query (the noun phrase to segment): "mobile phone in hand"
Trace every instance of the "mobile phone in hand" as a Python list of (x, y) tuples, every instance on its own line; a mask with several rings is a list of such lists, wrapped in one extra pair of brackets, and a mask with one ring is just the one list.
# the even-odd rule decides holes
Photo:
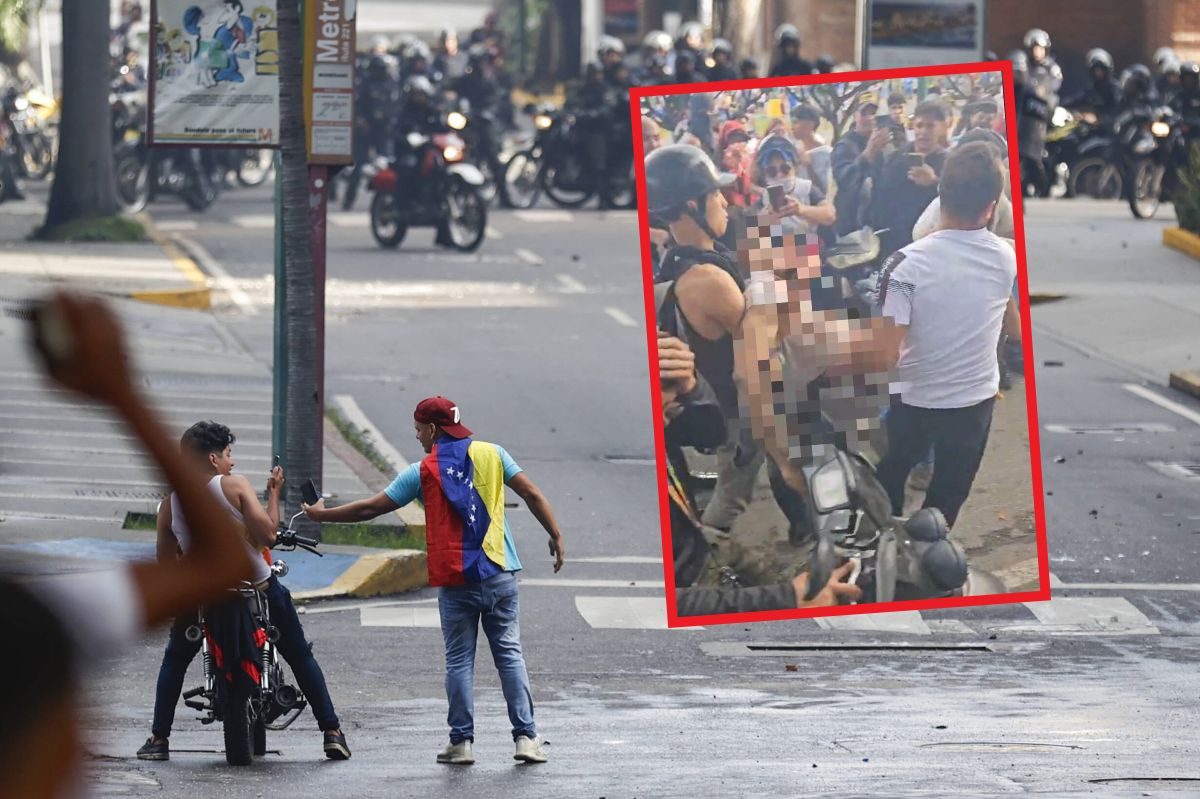
[(917, 167), (925, 165), (925, 157), (922, 153), (908, 153), (910, 169), (912, 167)]
[(311, 478), (302, 483), (302, 494), (305, 504), (310, 505), (315, 505), (320, 499), (320, 494), (313, 480)]
[(785, 193), (782, 185), (771, 185), (767, 187), (770, 205), (776, 210), (781, 209), (785, 202)]

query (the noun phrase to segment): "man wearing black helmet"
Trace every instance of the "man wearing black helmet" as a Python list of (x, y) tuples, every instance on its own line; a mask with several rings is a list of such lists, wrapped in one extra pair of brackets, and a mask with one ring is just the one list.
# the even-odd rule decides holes
[(1115, 115), (1121, 103), (1121, 92), (1119, 84), (1113, 79), (1114, 62), (1110, 53), (1102, 48), (1094, 48), (1087, 53), (1086, 60), (1091, 78), (1091, 82), (1086, 88), (1063, 100), (1062, 105), (1071, 111), (1086, 111), (1095, 115), (1102, 125), (1107, 126)]
[(1056, 104), (1063, 77), (1061, 69), (1051, 54), (1051, 42), (1049, 34), (1044, 30), (1035, 28), (1026, 33), (1023, 42), (1029, 58), (1029, 78), (1032, 85), (1053, 108)]
[(801, 41), (799, 31), (794, 25), (785, 23), (776, 28), (775, 37), (777, 52), (777, 59), (769, 73), (769, 77), (812, 74), (814, 69), (812, 64), (800, 56)]
[[(736, 430), (739, 416), (738, 390), (734, 377), (734, 337), (739, 333), (744, 307), (745, 284), (732, 253), (719, 244), (728, 226), (727, 202), (719, 189), (732, 183), (732, 176), (719, 176), (710, 158), (698, 148), (686, 145), (672, 145), (654, 150), (645, 161), (646, 198), (649, 216), (669, 227), (675, 245), (663, 255), (655, 280), (662, 296), (657, 308), (659, 329), (686, 342), (694, 353), (697, 373), (710, 385), (730, 431)], [(716, 488), (703, 517), (705, 524), (728, 530), (749, 501), (756, 477), (763, 462), (761, 451), (753, 442), (734, 436), (719, 452), (719, 468)]]
[(714, 40), (710, 55), (711, 65), (707, 67), (707, 79), (711, 81), (724, 81), (738, 79), (738, 74), (732, 63), (734, 54), (732, 45), (728, 40), (719, 38)]
[(366, 68), (357, 73), (355, 91), (355, 122), (354, 143), (355, 164), (346, 181), (346, 190), (342, 203), (343, 210), (350, 210), (354, 205), (364, 166), (378, 156), (388, 157), (391, 153), (391, 123), (395, 118), (399, 105), (400, 86), (398, 78), (398, 65), (386, 50), (387, 42), (380, 37), (374, 44), (373, 50), (366, 60)]
[(687, 54), (691, 56), (695, 68), (699, 71), (703, 58), (704, 28), (699, 22), (689, 21), (680, 26), (674, 44), (674, 48), (668, 59), (668, 71), (677, 71), (677, 59), (682, 54)]
[(1176, 94), (1171, 106), (1175, 111), (1188, 126), (1191, 132), (1190, 139), (1200, 134), (1200, 64), (1193, 61), (1181, 63), (1180, 91)]
[(756, 60), (752, 58), (745, 58), (739, 64), (739, 77), (742, 79), (754, 79), (759, 77), (758, 64)]

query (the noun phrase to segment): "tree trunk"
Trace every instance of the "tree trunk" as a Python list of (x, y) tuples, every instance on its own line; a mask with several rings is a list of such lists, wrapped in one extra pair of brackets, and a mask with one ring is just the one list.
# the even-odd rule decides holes
[[(299, 2), (282, 2), (277, 6), (280, 56), (280, 112), (281, 168), (279, 172), (282, 231), (276, 246), (282, 246), (283, 268), (276, 270), (276, 333), (277, 339), (274, 382), (276, 415), (273, 421), (275, 445), (286, 471), (284, 512), (288, 518), (299, 510), (302, 484), (309, 478), (321, 483), (323, 444), (323, 330), (324, 326), (323, 287), (318, 285), (313, 249), (313, 227), (310, 215), (310, 193), (303, 108), (303, 45)], [(320, 527), (303, 516), (297, 529), (313, 535)]]
[(62, 100), (59, 150), (44, 232), (76, 218), (116, 216), (115, 179), (112, 150), (109, 96), (109, 10), (107, 2), (63, 2), (62, 15)]
[[(725, 0), (719, 20), (719, 35), (731, 43), (735, 52), (745, 57), (758, 51), (761, 22), (762, 0)], [(765, 74), (767, 65), (760, 64), (760, 70)]]

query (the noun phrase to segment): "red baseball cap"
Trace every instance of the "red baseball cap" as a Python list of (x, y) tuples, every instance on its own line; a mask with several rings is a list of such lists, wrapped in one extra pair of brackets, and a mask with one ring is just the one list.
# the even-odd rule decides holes
[(455, 438), (465, 438), (471, 436), (472, 432), (460, 422), (461, 415), (458, 407), (450, 399), (440, 396), (423, 399), (416, 407), (414, 414), (415, 421), (423, 423), (431, 423), (436, 425), (445, 433)]

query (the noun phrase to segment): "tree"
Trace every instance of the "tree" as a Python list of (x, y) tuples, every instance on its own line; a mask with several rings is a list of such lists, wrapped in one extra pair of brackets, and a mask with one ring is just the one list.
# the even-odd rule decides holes
[(37, 3), (33, 0), (0, 0), (0, 63), (15, 65), (23, 58), (28, 43), (28, 27), (30, 16), (36, 11)]
[[(717, 16), (717, 30), (720, 36), (731, 43), (735, 53), (750, 54), (757, 50), (762, 8), (762, 0), (727, 0), (720, 6), (720, 12)], [(760, 70), (764, 72), (767, 65), (760, 65)]]
[[(278, 5), (280, 120), (281, 161), (279, 174), (282, 230), (277, 236), (277, 247), (282, 247), (283, 267), (276, 276), (275, 416), (273, 420), (275, 452), (280, 453), (289, 477), (285, 484), (285, 504), (287, 516), (298, 511), (304, 481), (322, 475), (324, 402), (322, 381), (324, 369), (324, 325), (323, 284), (319, 286), (314, 257), (303, 96), (303, 45), (300, 4), (284, 1)], [(300, 529), (308, 533), (315, 532), (316, 524), (301, 516)]]
[(854, 83), (820, 84), (805, 88), (807, 96), (818, 108), (824, 118), (830, 122), (834, 132), (834, 138), (832, 143), (836, 143), (853, 125), (854, 116), (858, 110), (862, 95), (868, 92), (880, 93), (883, 81), (864, 81)]
[(105, 1), (63, 2), (62, 13), (62, 65), (63, 87), (59, 151), (46, 219), (38, 235), (47, 236), (58, 226), (76, 219), (112, 217), (117, 214), (112, 148), (109, 97), (109, 5)]

